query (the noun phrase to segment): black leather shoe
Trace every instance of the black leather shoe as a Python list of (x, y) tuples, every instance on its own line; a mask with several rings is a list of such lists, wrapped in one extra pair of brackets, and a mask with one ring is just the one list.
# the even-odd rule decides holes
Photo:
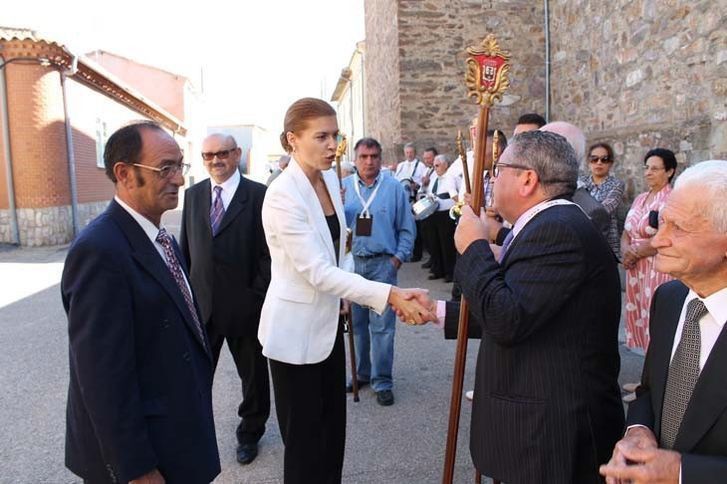
[(421, 267), (424, 269), (428, 269), (432, 267), (432, 263), (431, 260), (428, 260), (428, 261), (422, 264)]
[(383, 390), (376, 393), (377, 403), (382, 406), (390, 406), (394, 404), (394, 396), (392, 390)]
[[(360, 390), (365, 387), (369, 385), (369, 381), (358, 380), (358, 389)], [(352, 393), (353, 391), (353, 387), (352, 383), (347, 383), (346, 388), (346, 393)]]
[(453, 277), (448, 275), (449, 276), (445, 276), (444, 281), (445, 283), (449, 283), (453, 282)]
[(247, 443), (243, 444), (238, 444), (236, 452), (236, 458), (239, 463), (245, 465), (249, 464), (254, 461), (257, 456), (258, 452), (258, 448), (257, 443)]
[(441, 275), (432, 274), (428, 276), (428, 280), (434, 280), (439, 279), (443, 277), (442, 275)]
[(411, 260), (410, 258), (410, 262), (420, 262), (422, 258), (421, 256), (417, 257), (413, 257)]

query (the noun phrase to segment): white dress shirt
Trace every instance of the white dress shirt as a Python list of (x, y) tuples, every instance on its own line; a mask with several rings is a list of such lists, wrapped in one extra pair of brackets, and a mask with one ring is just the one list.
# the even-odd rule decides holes
[[(126, 210), (139, 225), (150, 240), (166, 265), (166, 258), (164, 254), (164, 248), (156, 239), (162, 227), (158, 227), (152, 222), (129, 206), (117, 196), (114, 196), (114, 200), (125, 210)], [(183, 277), (191, 296), (193, 294), (186, 276), (182, 270)]]
[[(435, 171), (430, 176), (430, 181), (426, 189), (426, 194), (431, 195), (448, 194), (449, 198), (444, 199), (437, 197), (439, 203), (437, 211), (449, 210), (454, 204), (454, 202), (451, 197), (458, 195), (451, 178), (446, 173), (442, 176), (439, 176)], [(434, 194), (433, 189), (436, 182), (437, 186), (437, 190)]]
[(221, 197), (224, 209), (227, 210), (232, 199), (240, 183), (241, 176), (238, 170), (235, 170), (233, 174), (226, 180), (223, 183), (219, 184), (210, 178), (211, 188), (211, 207), (214, 202), (215, 194), (214, 187), (218, 186), (222, 187)]
[(697, 297), (703, 302), (708, 312), (699, 320), (701, 343), (699, 366), (701, 372), (720, 334), (727, 319), (727, 287), (725, 287), (706, 298), (700, 298), (694, 291), (690, 290), (684, 302), (675, 334), (671, 357), (673, 357), (681, 338), (687, 310), (687, 304)]
[(426, 174), (427, 168), (424, 163), (415, 158), (413, 161), (404, 160), (397, 165), (395, 176), (399, 181), (409, 178), (419, 185), (421, 185), (422, 177)]

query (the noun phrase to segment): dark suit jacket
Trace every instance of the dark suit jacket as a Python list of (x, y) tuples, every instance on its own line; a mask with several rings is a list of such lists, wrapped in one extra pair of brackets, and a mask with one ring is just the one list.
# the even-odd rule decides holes
[(241, 177), (239, 185), (223, 218), (217, 235), (213, 238), (210, 224), (211, 184), (209, 179), (199, 182), (185, 192), (185, 196), (180, 241), (181, 249), (189, 266), (193, 286), (204, 322), (213, 326), (218, 333), (227, 336), (243, 336), (256, 337), (262, 306), (270, 279), (270, 258), (261, 221), (262, 204), (265, 194), (266, 186)]
[(138, 223), (116, 202), (112, 201), (107, 210), (84, 229), (69, 250), (61, 282), (62, 299), (69, 321), (70, 376), (66, 429), (66, 465), (73, 472), (91, 482), (127, 482), (158, 467), (168, 483), (209, 483), (220, 471), (211, 401), (212, 363), (181, 293), (165, 263)]
[(599, 482), (598, 465), (608, 461), (615, 443), (622, 436), (624, 417), (617, 380), (620, 364), (617, 341), (620, 311), (620, 289), (615, 260), (605, 240), (579, 208), (571, 205), (551, 207), (535, 216), (514, 239), (501, 265), (495, 260), (486, 241), (472, 243), (457, 263), (455, 275), (470, 306), (474, 324), (480, 324), (484, 335), (478, 356), (471, 428), (471, 452), (475, 465), (484, 474), (511, 484), (540, 482), (557, 483), (579, 483)]
[[(698, 380), (685, 414), (673, 448), (682, 454), (682, 480), (683, 484), (724, 482), (727, 478), (727, 386), (724, 379), (727, 374), (727, 332), (723, 330), (714, 346)], [(660, 286), (653, 295), (650, 319), (650, 344), (645, 360), (641, 384), (637, 391), (637, 398), (629, 407), (627, 425), (641, 424), (650, 427), (659, 440), (661, 425), (661, 413), (672, 349), (679, 318), (688, 290), (684, 284), (678, 281), (671, 281)]]

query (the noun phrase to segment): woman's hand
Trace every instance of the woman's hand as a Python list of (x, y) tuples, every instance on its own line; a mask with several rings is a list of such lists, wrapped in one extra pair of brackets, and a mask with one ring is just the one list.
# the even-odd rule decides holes
[(436, 307), (435, 303), (431, 301), (426, 290), (422, 289), (402, 289), (392, 285), (388, 301), (394, 309), (398, 317), (408, 324), (423, 324), (429, 321), (436, 320)]

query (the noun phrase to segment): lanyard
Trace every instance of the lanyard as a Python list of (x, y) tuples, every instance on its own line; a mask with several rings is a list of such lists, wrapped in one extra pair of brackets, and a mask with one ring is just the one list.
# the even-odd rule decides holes
[[(578, 205), (573, 202), (563, 199), (556, 199), (543, 203), (538, 206), (533, 210), (522, 220), (522, 225), (520, 219), (517, 220), (515, 225), (519, 225), (518, 233), (513, 235), (516, 237), (519, 233), (527, 224), (533, 218), (541, 212), (545, 210), (554, 206), (563, 205)], [(514, 227), (513, 232), (514, 234)]]
[(367, 200), (365, 201), (362, 196), (360, 190), (359, 183), (360, 179), (358, 175), (356, 175), (354, 181), (354, 185), (355, 191), (362, 205), (361, 217), (370, 218), (369, 208), (371, 204), (376, 196), (381, 184), (380, 175), (377, 179), (376, 187)]

